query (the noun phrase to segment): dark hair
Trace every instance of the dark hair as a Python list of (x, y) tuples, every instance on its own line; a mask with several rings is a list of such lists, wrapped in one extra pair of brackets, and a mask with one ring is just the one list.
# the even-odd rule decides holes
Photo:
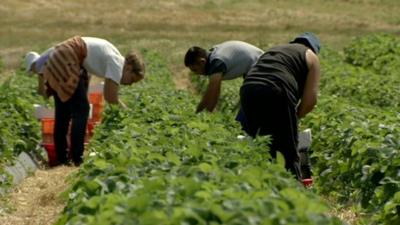
[(138, 52), (131, 50), (125, 57), (125, 63), (128, 64), (132, 65), (132, 72), (133, 72), (138, 75), (143, 76), (144, 76), (145, 70), (145, 65), (143, 61), (143, 60)]
[(208, 53), (207, 50), (204, 49), (200, 47), (194, 46), (190, 48), (189, 49), (185, 55), (185, 57), (184, 62), (186, 67), (193, 65), (197, 60), (199, 58), (207, 58)]

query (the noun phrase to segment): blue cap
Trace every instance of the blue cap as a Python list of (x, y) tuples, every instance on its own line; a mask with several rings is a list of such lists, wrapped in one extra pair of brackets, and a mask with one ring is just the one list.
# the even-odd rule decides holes
[(314, 53), (318, 54), (320, 51), (321, 46), (319, 38), (314, 34), (310, 32), (306, 32), (298, 36), (292, 41), (289, 43), (296, 43), (305, 44), (312, 49)]

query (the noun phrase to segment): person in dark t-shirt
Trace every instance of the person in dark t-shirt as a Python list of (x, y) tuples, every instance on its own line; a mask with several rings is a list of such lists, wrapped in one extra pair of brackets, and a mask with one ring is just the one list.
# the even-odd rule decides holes
[(319, 59), (317, 55), (320, 50), (320, 40), (312, 33), (307, 32), (299, 36), (288, 44), (279, 45), (271, 48), (262, 55), (254, 66), (248, 71), (240, 90), (240, 95), (241, 105), (247, 122), (246, 131), (250, 136), (254, 137), (258, 135), (271, 135), (272, 139), (270, 146), (270, 151), (273, 158), (275, 158), (277, 151), (281, 152), (285, 159), (285, 167), (297, 177), (298, 181), (302, 179), (299, 160), (299, 154), (297, 149), (298, 141), (298, 119), (303, 117), (313, 109), (317, 102), (317, 96), (320, 77), (320, 66)]
[(188, 49), (184, 60), (185, 66), (189, 68), (194, 73), (198, 75), (203, 75), (209, 78), (208, 87), (196, 109), (196, 114), (204, 110), (211, 112), (215, 109), (219, 98), (221, 86), (223, 80), (231, 80), (239, 77), (243, 77), (256, 62), (258, 60), (259, 56), (263, 54), (262, 50), (250, 44), (240, 41), (236, 41), (232, 40), (221, 43), (212, 47), (209, 51), (200, 47), (194, 46)]

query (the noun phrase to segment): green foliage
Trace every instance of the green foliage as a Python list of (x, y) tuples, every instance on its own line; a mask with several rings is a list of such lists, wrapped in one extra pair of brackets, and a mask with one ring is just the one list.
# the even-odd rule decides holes
[(356, 67), (345, 62), (342, 56), (326, 48), (321, 57), (321, 66), (322, 70), (321, 85), (321, 94), (322, 96), (326, 95), (343, 97), (351, 101), (352, 104), (364, 105), (366, 104), (378, 107), (393, 108), (400, 108), (400, 89), (398, 88), (400, 85), (400, 79), (398, 79), (398, 75), (383, 75), (367, 68), (360, 67)]
[(98, 127), (90, 145), (91, 156), (86, 158), (82, 168), (79, 172), (69, 193), (69, 201), (58, 224), (286, 224), (342, 224), (339, 220), (326, 215), (327, 208), (314, 193), (303, 188), (281, 165), (270, 162), (267, 146), (268, 138), (239, 140), (236, 136), (240, 130), (232, 118), (232, 114), (218, 113), (211, 114), (205, 113), (195, 115), (194, 110), (197, 100), (187, 92), (175, 90), (168, 71), (159, 56), (147, 52), (149, 75), (144, 82), (123, 90), (123, 100), (129, 104), (129, 110), (116, 107), (107, 107), (102, 125)]
[(23, 151), (29, 151), (35, 148), (39, 139), (39, 127), (37, 122), (33, 115), (33, 102), (37, 101), (37, 96), (34, 92), (36, 89), (32, 83), (34, 80), (31, 78), (24, 77), (25, 75), (17, 73), (1, 85), (0, 90), (0, 104), (2, 121), (0, 119), (0, 131), (1, 143), (0, 141), (1, 150), (0, 154), (2, 154), (0, 158), (3, 162), (9, 158), (4, 155), (16, 155)]
[[(343, 202), (354, 202), (361, 205), (365, 212), (373, 215), (374, 223), (397, 224), (399, 219), (398, 214), (400, 207), (398, 196), (400, 189), (399, 167), (400, 163), (400, 131), (398, 127), (400, 103), (400, 82), (398, 71), (400, 39), (389, 35), (371, 35), (354, 40), (345, 50), (343, 55), (328, 48), (321, 52), (321, 78), (319, 102), (315, 110), (300, 122), (303, 128), (311, 128), (313, 133), (312, 157), (314, 174), (317, 190), (326, 195), (330, 195)], [(237, 101), (238, 84), (233, 84), (230, 89), (233, 93), (228, 94), (220, 105), (230, 105)], [(203, 87), (205, 81), (198, 82), (198, 87)]]
[(370, 35), (357, 38), (344, 49), (346, 62), (347, 62), (353, 65), (362, 67), (373, 70), (379, 74), (386, 75), (395, 74), (399, 74), (397, 69), (400, 65), (400, 42), (396, 36), (387, 34), (374, 34)]
[[(240, 81), (224, 82), (217, 114), (194, 114), (194, 109), (199, 100), (186, 92), (174, 90), (170, 73), (161, 58), (153, 52), (145, 52), (149, 74), (143, 82), (123, 89), (123, 100), (129, 105), (129, 109), (107, 106), (103, 123), (96, 129), (96, 133), (90, 144), (91, 156), (87, 157), (69, 192), (69, 201), (58, 224), (342, 224), (338, 219), (326, 216), (327, 208), (314, 193), (303, 189), (281, 165), (271, 162), (266, 146), (269, 140), (236, 139), (241, 130), (233, 119), (236, 114)], [(399, 152), (400, 148), (399, 110), (398, 47), (400, 42), (398, 38), (385, 35), (373, 35), (357, 39), (346, 48), (343, 55), (325, 48), (321, 56), (322, 73), (321, 80), (321, 94), (317, 108), (301, 122), (302, 127), (310, 127), (313, 132), (312, 158), (317, 191), (334, 197), (338, 200), (355, 202), (360, 205), (376, 224), (398, 224), (400, 208)], [(22, 151), (32, 150), (37, 144), (40, 133), (38, 123), (32, 117), (32, 103), (41, 102), (35, 93), (36, 81), (19, 72), (1, 85), (0, 92), (1, 124), (0, 135), (0, 159), (2, 163), (12, 161), (13, 156)], [(207, 80), (202, 79), (194, 82), (200, 89), (205, 87)], [(9, 181), (2, 175), (1, 186)]]
[[(39, 124), (33, 115), (33, 103), (40, 103), (41, 101), (35, 92), (36, 88), (36, 83), (34, 78), (26, 76), (22, 71), (18, 71), (6, 81), (0, 85), (0, 117), (2, 118), (0, 121), (0, 165), (11, 164), (15, 156), (19, 155), (22, 151), (29, 152), (34, 151), (40, 139), (40, 128)], [(7, 179), (0, 179), (0, 186), (9, 186), (9, 177), (2, 175), (5, 172), (0, 169), (0, 175), (3, 177), (7, 177)]]
[(318, 141), (313, 144), (314, 155), (313, 153), (315, 171), (318, 175), (319, 190), (324, 193), (333, 195), (345, 201), (351, 199), (359, 201), (363, 207), (371, 211), (377, 210), (393, 197), (396, 192), (400, 190), (400, 183), (397, 169), (399, 164), (400, 132), (399, 128), (395, 125), (398, 120), (396, 113), (364, 107), (353, 107), (346, 100), (335, 97), (323, 97), (320, 101), (320, 107), (303, 122), (314, 131), (314, 139)]
[(399, 53), (400, 39), (389, 35), (371, 35), (354, 40), (344, 51), (344, 57), (330, 50), (324, 52), (322, 58), (321, 97), (316, 110), (303, 121), (303, 126), (312, 128), (314, 134), (313, 157), (315, 171), (318, 176), (317, 183), (321, 192), (332, 195), (344, 201), (351, 201), (359, 203), (368, 213), (373, 214), (376, 223), (395, 224), (398, 220), (399, 204), (396, 197), (400, 191), (399, 164), (400, 152), (400, 131), (397, 126), (399, 119), (400, 94), (398, 74)]

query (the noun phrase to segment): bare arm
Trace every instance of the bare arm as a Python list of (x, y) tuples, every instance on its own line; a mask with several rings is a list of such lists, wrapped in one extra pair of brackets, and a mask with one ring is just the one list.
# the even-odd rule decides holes
[(312, 52), (311, 50), (307, 50), (306, 54), (306, 58), (307, 64), (309, 70), (305, 84), (303, 93), (300, 104), (299, 105), (297, 110), (297, 114), (299, 118), (303, 117), (311, 111), (312, 111), (317, 102), (317, 97), (319, 88), (320, 72), (320, 63), (317, 55)]
[(43, 76), (42, 74), (39, 74), (36, 68), (36, 62), (34, 62), (31, 66), (31, 72), (35, 74), (37, 74), (38, 80), (38, 88), (37, 90), (38, 94), (44, 97), (49, 97), (46, 94), (45, 86)]
[(38, 91), (37, 89), (38, 94), (42, 96), (47, 98), (48, 97), (46, 93), (44, 81), (43, 76), (42, 74), (38, 74)]
[(104, 87), (104, 97), (107, 103), (114, 104), (119, 104), (118, 94), (119, 90), (119, 84), (118, 84), (114, 81), (110, 79), (106, 78), (105, 80)]
[(201, 101), (198, 105), (196, 111), (197, 114), (205, 109), (210, 112), (212, 112), (215, 108), (217, 104), (219, 98), (221, 86), (222, 78), (222, 73), (219, 73), (211, 75), (207, 89)]

